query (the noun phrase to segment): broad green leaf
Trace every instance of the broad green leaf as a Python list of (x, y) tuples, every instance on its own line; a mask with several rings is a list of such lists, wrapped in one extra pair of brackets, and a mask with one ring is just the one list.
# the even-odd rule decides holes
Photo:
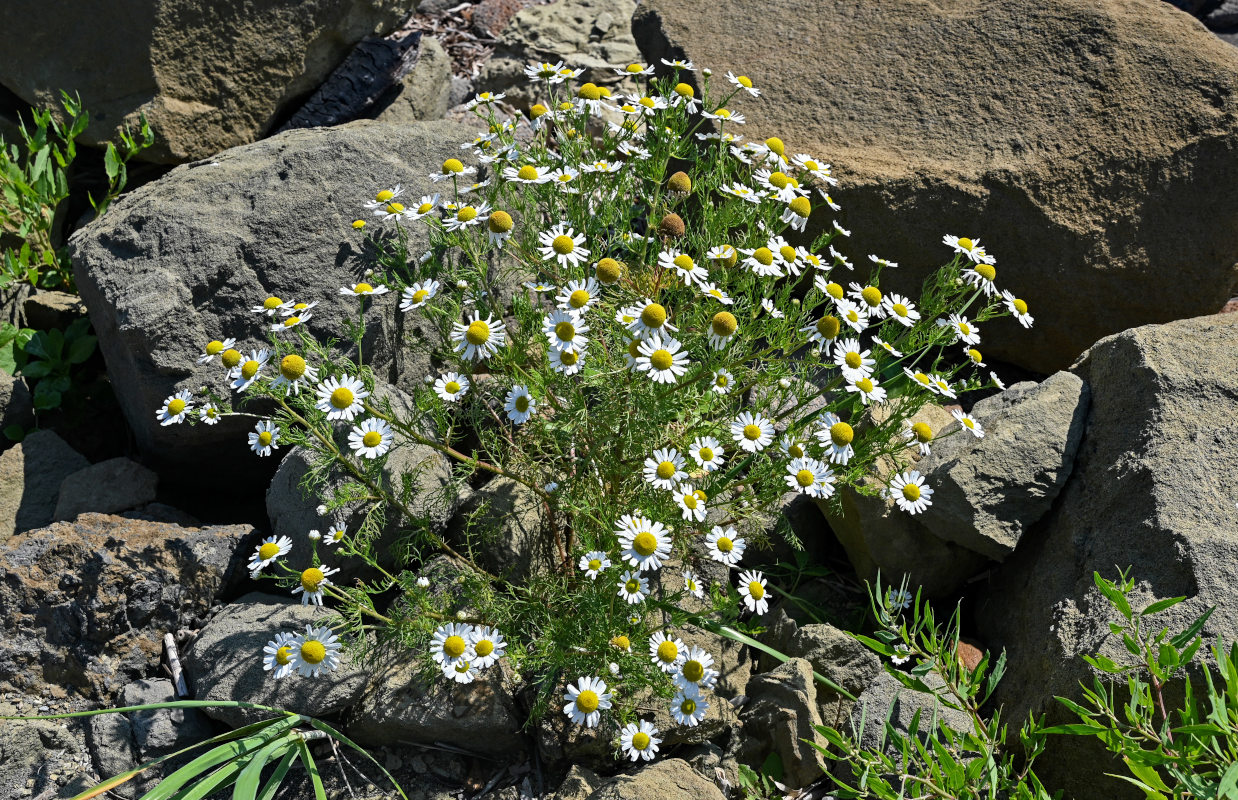
[(50, 358), (48, 348), (48, 340), (47, 333), (43, 331), (39, 331), (29, 339), (23, 349), (29, 355), (45, 359)]
[(1105, 729), (1098, 724), (1064, 724), (1042, 729), (1041, 733), (1060, 735), (1096, 735)]
[(1149, 615), (1158, 613), (1168, 609), (1180, 603), (1185, 600), (1185, 596), (1178, 597), (1166, 598), (1155, 602), (1147, 606), (1138, 613), (1142, 616)]
[(33, 361), (20, 368), (22, 376), (31, 380), (35, 380), (43, 378), (49, 375), (52, 371), (52, 364), (48, 361)]
[(1216, 608), (1216, 605), (1208, 609), (1197, 618), (1187, 629), (1170, 639), (1170, 643), (1175, 647), (1180, 649), (1186, 647), (1201, 631)]
[(1154, 768), (1150, 766), (1134, 762), (1128, 758), (1124, 758), (1124, 760), (1134, 776), (1148, 786), (1160, 792), (1172, 792), (1171, 788), (1165, 784), (1163, 780)]
[(256, 751), (271, 741), (278, 738), (300, 722), (295, 716), (290, 718), (269, 720), (232, 732), (237, 733), (257, 727), (250, 735), (228, 741), (200, 756), (163, 779), (159, 785), (143, 796), (140, 800), (167, 800), (190, 782), (207, 771), (227, 763), (247, 753)]
[(251, 756), (243, 759), (246, 763), (234, 783), (233, 800), (256, 800), (260, 785), (262, 772), (268, 762), (289, 751), (296, 752), (294, 739), (299, 738), (296, 731), (292, 731), (270, 742)]
[(105, 171), (109, 179), (115, 179), (120, 169), (120, 162), (115, 145), (109, 142), (106, 149), (104, 160)]
[(327, 800), (325, 790), (315, 761), (304, 739), (298, 738), (296, 742), (299, 751), (300, 757), (311, 779), (315, 794), (316, 800)]
[(1217, 797), (1221, 800), (1233, 800), (1238, 797), (1238, 761), (1228, 767), (1220, 779), (1217, 789)]
[(62, 404), (63, 396), (60, 391), (53, 390), (41, 391), (43, 384), (39, 384), (34, 394), (33, 403), (34, 407), (39, 410), (51, 410), (57, 408)]
[(89, 359), (95, 350), (98, 338), (92, 335), (87, 335), (73, 340), (70, 344), (68, 351), (68, 361), (73, 364), (80, 364)]

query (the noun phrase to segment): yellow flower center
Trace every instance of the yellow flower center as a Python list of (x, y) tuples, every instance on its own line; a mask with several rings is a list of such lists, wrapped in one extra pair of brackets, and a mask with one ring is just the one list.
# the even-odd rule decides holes
[(982, 263), (975, 266), (974, 271), (989, 281), (993, 281), (995, 279), (996, 271), (992, 265)]
[(760, 247), (755, 250), (753, 254), (754, 259), (764, 266), (772, 265), (774, 257), (772, 251), (765, 247)]
[(825, 287), (828, 295), (837, 300), (843, 298), (844, 294), (844, 289), (840, 284), (832, 282)]
[(477, 346), (484, 344), (490, 339), (490, 330), (489, 326), (485, 321), (477, 320), (468, 325), (465, 335), (466, 340), (472, 345)]
[(874, 389), (874, 385), (870, 379), (864, 378), (854, 384), (863, 392), (866, 393), (871, 393)]
[(444, 161), (442, 165), (442, 174), (461, 174), (464, 170), (464, 165), (457, 159), (451, 158)]
[(586, 306), (591, 298), (590, 294), (584, 289), (578, 289), (569, 294), (568, 302), (571, 307), (578, 309)]
[(790, 203), (789, 206), (792, 212), (801, 217), (807, 218), (811, 212), (811, 203), (807, 197), (795, 197)]
[(732, 116), (732, 112), (725, 108), (719, 108), (715, 113), (716, 116), (726, 119), (728, 119)]
[(798, 444), (792, 444), (787, 447), (787, 453), (794, 458), (799, 458), (805, 455), (803, 448)]
[(681, 712), (685, 715), (691, 716), (695, 713), (697, 706), (696, 702), (690, 698), (685, 698), (680, 707)]
[(268, 311), (276, 309), (284, 303), (280, 298), (272, 296), (267, 298), (263, 303), (263, 308)]
[(273, 440), (273, 434), (269, 431), (263, 431), (258, 434), (258, 441), (261, 446), (266, 447), (270, 446)]
[(974, 245), (973, 241), (970, 238), (964, 237), (958, 239), (958, 245), (962, 248), (966, 250), (971, 250)]
[(643, 71), (644, 67), (639, 64), (634, 63), (626, 66), (626, 72), (631, 73), (639, 73)]
[(375, 195), (375, 200), (380, 203), (384, 203), (390, 200), (394, 197), (394, 192), (390, 190), (382, 190)]
[(642, 751), (648, 748), (651, 742), (649, 735), (643, 732), (636, 732), (632, 738), (632, 747), (636, 750)]
[(844, 357), (844, 361), (847, 366), (853, 369), (860, 368), (863, 362), (862, 357), (859, 353), (853, 352), (847, 352)]
[(546, 106), (540, 103), (536, 103), (530, 109), (530, 118), (535, 119), (547, 113), (548, 110)]
[(928, 376), (921, 372), (917, 372), (912, 376), (915, 380), (925, 385), (929, 385), (931, 382)]
[(306, 364), (303, 358), (295, 354), (289, 354), (282, 359), (280, 365), (280, 370), (281, 376), (290, 381), (294, 381), (300, 378), (305, 374), (306, 368)]
[(301, 322), (301, 318), (296, 316), (291, 316), (286, 319), (283, 324), (286, 328), (295, 326)]
[(518, 412), (523, 413), (527, 412), (529, 408), (529, 397), (523, 395), (515, 399), (514, 407)]
[(779, 250), (780, 254), (785, 261), (793, 264), (797, 257), (796, 249), (788, 245), (782, 245)]
[(733, 541), (729, 537), (721, 536), (716, 543), (716, 547), (720, 552), (729, 553), (733, 551), (734, 547)]
[(674, 88), (675, 93), (682, 97), (689, 98), (694, 98), (694, 88), (686, 83), (680, 82)]
[(578, 96), (587, 100), (599, 100), (602, 96), (599, 87), (592, 83), (584, 83), (578, 90)]
[(285, 645), (278, 648), (275, 653), (274, 656), (276, 663), (281, 666), (286, 665), (291, 662), (291, 646)]
[(458, 381), (449, 381), (445, 384), (444, 388), (447, 393), (453, 395), (459, 392), (462, 387)]
[(385, 206), (385, 211), (390, 214), (398, 214), (404, 211), (405, 207), (400, 202), (391, 202)]
[(377, 447), (382, 441), (382, 434), (376, 431), (370, 431), (365, 433), (362, 439), (362, 442), (365, 447), (372, 448)]
[(682, 674), (684, 678), (693, 683), (699, 682), (704, 676), (704, 666), (700, 661), (694, 660), (689, 660), (682, 666)]
[(638, 554), (644, 557), (649, 556), (655, 552), (657, 548), (657, 541), (655, 536), (649, 531), (642, 531), (634, 537), (632, 547)]
[(244, 379), (248, 380), (254, 377), (262, 365), (259, 361), (250, 359), (242, 365), (240, 374)]
[(718, 375), (715, 379), (715, 386), (722, 388), (729, 386), (729, 380), (728, 376), (724, 375)]
[(588, 561), (588, 569), (592, 571), (596, 571), (601, 569), (602, 564), (601, 560), (596, 558)]
[(1018, 314), (1027, 314), (1028, 310), (1028, 306), (1023, 300), (1016, 298), (1012, 303), (1014, 307)]
[(714, 457), (714, 451), (709, 447), (701, 447), (698, 453), (699, 456), (702, 461), (712, 461)]
[(577, 709), (582, 712), (588, 714), (598, 710), (600, 699), (596, 692), (589, 690), (583, 690), (577, 696), (575, 702)]
[(818, 163), (812, 160), (806, 160), (803, 162), (803, 166), (810, 171), (816, 171), (820, 169)]
[(278, 544), (273, 542), (269, 542), (261, 545), (258, 552), (259, 559), (263, 561), (269, 560), (280, 554), (280, 548)]
[(963, 335), (970, 335), (971, 329), (969, 325), (965, 322), (961, 322), (957, 325), (960, 331)]
[(205, 352), (208, 355), (212, 356), (217, 355), (223, 351), (224, 347), (221, 341), (216, 340), (210, 342), (206, 345)]
[(638, 590), (640, 586), (638, 579), (630, 579), (623, 585), (628, 594), (635, 594)]
[(810, 487), (815, 481), (815, 475), (811, 470), (803, 469), (796, 472), (795, 479), (798, 485), (802, 487)]
[(413, 302), (418, 304), (422, 302), (426, 299), (429, 294), (428, 290), (423, 289), (419, 289), (413, 293), (412, 298)]
[(815, 326), (818, 333), (826, 339), (832, 339), (837, 336), (841, 328), (841, 321), (836, 317), (829, 315), (818, 320)]
[(690, 510), (695, 510), (699, 504), (699, 500), (695, 494), (687, 494), (682, 497), (683, 504)]
[(630, 648), (630, 639), (625, 635), (618, 635), (611, 639), (611, 644), (620, 649), (627, 650)]
[(877, 287), (869, 286), (861, 291), (861, 296), (865, 303), (871, 307), (876, 307), (880, 305), (882, 301), (882, 294)]
[(681, 171), (676, 171), (668, 180), (667, 186), (671, 191), (683, 194), (689, 193), (692, 188), (692, 182), (689, 176), (685, 173)]
[(657, 657), (662, 661), (666, 663), (673, 663), (678, 657), (678, 649), (674, 642), (666, 640), (659, 644), (657, 651)]
[(552, 243), (552, 248), (556, 254), (565, 255), (573, 252), (575, 245), (573, 239), (565, 235), (560, 235), (555, 237)]
[(765, 145), (772, 151), (782, 157), (785, 153), (785, 145), (778, 137), (772, 137), (765, 140)]
[(575, 351), (566, 351), (560, 353), (560, 360), (563, 365), (568, 366), (572, 366), (576, 364), (579, 359), (579, 353)]
[(538, 170), (533, 165), (524, 165), (519, 170), (516, 176), (522, 180), (536, 180), (539, 176)]
[(598, 263), (596, 269), (596, 274), (599, 281), (606, 285), (614, 284), (619, 279), (621, 272), (620, 264), (616, 260), (609, 258), (603, 258)]
[(779, 171), (774, 171), (769, 177), (768, 182), (773, 186), (779, 189), (782, 189), (786, 188), (790, 181), (790, 177)]
[(656, 468), (656, 474), (660, 479), (667, 480), (673, 477), (677, 470), (675, 464), (670, 461), (661, 461)]
[(564, 111), (568, 111), (572, 109), (572, 105), (569, 101), (564, 101), (559, 103), (559, 110)]
[(965, 417), (961, 421), (963, 425), (970, 429), (974, 430), (975, 426), (974, 422), (971, 418)]
[(666, 322), (667, 313), (665, 309), (662, 305), (655, 303), (649, 303), (642, 311), (640, 317), (642, 322), (646, 327), (653, 328), (659, 328)]
[(911, 429), (920, 443), (929, 442), (933, 437), (933, 433), (930, 426), (926, 423), (922, 422), (918, 422), (913, 425)]
[(478, 657), (484, 657), (489, 655), (494, 651), (495, 647), (494, 643), (487, 639), (478, 640), (474, 645), (474, 650)]
[(461, 636), (457, 635), (453, 635), (446, 638), (443, 645), (443, 652), (453, 658), (459, 658), (466, 652), (467, 644)]
[(673, 264), (677, 267), (683, 270), (690, 270), (695, 266), (692, 258), (685, 254), (680, 254), (673, 259)]
[(418, 206), (417, 212), (423, 215), (427, 213), (433, 208), (433, 203), (422, 203), (422, 204)]
[(830, 432), (831, 441), (836, 445), (840, 447), (844, 447), (852, 443), (854, 439), (854, 429), (847, 423), (841, 421), (831, 425)]
[(168, 403), (167, 409), (168, 415), (175, 416), (181, 414), (185, 409), (186, 403), (183, 399), (175, 398)]
[(908, 309), (903, 303), (893, 303), (892, 308), (894, 314), (900, 317), (906, 317), (908, 314)]
[(743, 436), (750, 441), (755, 441), (761, 438), (763, 432), (760, 426), (753, 424), (748, 424), (743, 429)]
[(901, 490), (904, 497), (908, 500), (913, 502), (917, 500), (921, 497), (921, 491), (918, 485), (911, 483), (907, 483)]
[(562, 321), (557, 323), (554, 330), (557, 337), (562, 341), (569, 342), (573, 340), (575, 335), (575, 327), (570, 321)]
[(655, 102), (652, 98), (648, 97), (643, 97), (637, 102), (641, 105), (647, 108), (654, 108)]
[(977, 349), (971, 348), (973, 349), (968, 349), (967, 353), (970, 358), (974, 362), (978, 364), (982, 362), (982, 354)]
[(711, 325), (713, 333), (719, 337), (725, 338), (730, 336), (736, 332), (737, 328), (737, 320), (730, 312), (722, 311), (715, 314), (712, 319)]
[(318, 567), (310, 567), (303, 571), (300, 579), (301, 585), (306, 592), (313, 593), (318, 591), (320, 584), (326, 579), (324, 574)]
[(303, 643), (300, 648), (300, 655), (302, 660), (310, 664), (317, 664), (325, 660), (327, 652), (325, 646), (320, 642), (316, 640), (310, 640)]
[(374, 287), (368, 283), (363, 282), (355, 285), (354, 292), (358, 294), (366, 294), (374, 292)]
[(844, 314), (849, 322), (855, 323), (859, 321), (859, 316), (857, 312), (853, 309), (848, 311)]
[(765, 588), (759, 581), (753, 581), (748, 584), (749, 593), (754, 599), (758, 600), (762, 599), (765, 593)]
[(471, 206), (464, 206), (457, 211), (456, 217), (459, 222), (467, 222), (471, 221), (477, 217), (477, 210)]
[(345, 387), (339, 387), (333, 391), (330, 397), (330, 403), (334, 408), (342, 410), (350, 407), (354, 401), (354, 395), (352, 391)]

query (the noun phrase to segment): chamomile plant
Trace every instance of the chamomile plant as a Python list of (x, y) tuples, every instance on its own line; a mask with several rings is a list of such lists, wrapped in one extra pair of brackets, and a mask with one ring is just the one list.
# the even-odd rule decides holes
[[(712, 705), (713, 655), (678, 638), (684, 624), (706, 621), (732, 632), (760, 622), (779, 592), (751, 556), (767, 543), (766, 516), (791, 491), (831, 504), (846, 486), (866, 493), (878, 463), (900, 465), (885, 485), (903, 513), (920, 513), (932, 503), (932, 489), (909, 464), (939, 433), (908, 421), (924, 404), (995, 384), (977, 372), (985, 321), (1008, 313), (1030, 325), (1026, 304), (1001, 288), (992, 254), (966, 237), (945, 236), (942, 266), (916, 300), (881, 288), (894, 263), (858, 247), (837, 219), (830, 166), (773, 138), (745, 139), (742, 103), (762, 102), (750, 78), (716, 81), (684, 61), (627, 70), (615, 89), (577, 82), (577, 70), (533, 64), (525, 74), (548, 95), (525, 119), (501, 119), (496, 97), (478, 97), (471, 109), (485, 128), (465, 149), (479, 168), (450, 157), (432, 173), (433, 193), (415, 199), (398, 186), (357, 187), (356, 221), (347, 232), (371, 259), (357, 280), (335, 290), (355, 306), (354, 353), (382, 301), (440, 334), (429, 356), (436, 366), (408, 401), (393, 405), (384, 377), (311, 337), (309, 326), (278, 322), (306, 318), (316, 298), (254, 298), (272, 344), (242, 349), (222, 331), (204, 349), (205, 369), (227, 369), (236, 400), (270, 411), (254, 448), (259, 455), (299, 445), (313, 464), (308, 483), (320, 489), (325, 517), (361, 503), (371, 509), (360, 531), (325, 520), (332, 537), (261, 544), (250, 568), (303, 600), (337, 610), (340, 653), (313, 650), (314, 669), (279, 661), (282, 644), (273, 639), (271, 679), (294, 680), (326, 672), (373, 628), (421, 656), (427, 673), (461, 684), (484, 678), (504, 664), (541, 689), (533, 709), (609, 738), (617, 758), (652, 759), (662, 738), (648, 715), (650, 695), (666, 706), (671, 724), (696, 726)], [(518, 580), (488, 570), (477, 536), (444, 537), (410, 506), (411, 476), (384, 478), (391, 455), (413, 445), (436, 451), (454, 466), (452, 487), (502, 479), (539, 514), (537, 552), (550, 554)], [(395, 564), (372, 545), (380, 522), (402, 528), (405, 559)], [(178, 396), (155, 412), (169, 424), (196, 424), (200, 400)], [(428, 578), (423, 571), (432, 556), (444, 556), (458, 572), (454, 578)], [(348, 560), (376, 577), (354, 585), (335, 573)], [(287, 549), (309, 549), (311, 566), (293, 570)], [(429, 249), (410, 252), (416, 227), (428, 233)], [(326, 487), (330, 469), (346, 479)]]

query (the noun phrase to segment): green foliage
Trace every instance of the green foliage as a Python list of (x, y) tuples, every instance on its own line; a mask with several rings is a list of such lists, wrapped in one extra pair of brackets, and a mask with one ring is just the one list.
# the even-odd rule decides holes
[[(21, 121), (21, 142), (7, 142), (0, 137), (0, 233), (15, 237), (21, 244), (0, 247), (0, 288), (22, 282), (38, 287), (73, 292), (75, 288), (69, 254), (60, 233), (63, 222), (58, 216), (70, 193), (70, 171), (77, 154), (76, 140), (86, 129), (90, 118), (78, 98), (62, 91), (63, 122), (49, 109), (33, 111), (29, 125)], [(103, 160), (109, 186), (100, 198), (90, 197), (91, 205), (99, 216), (123, 190), (127, 181), (127, 161), (153, 143), (153, 133), (143, 114), (137, 139), (126, 127), (120, 132), (121, 148), (109, 143)]]
[(34, 331), (29, 329), (18, 329), (6, 322), (0, 329), (0, 369), (26, 379), (33, 386), (33, 400), (36, 411), (46, 411), (60, 408), (66, 398), (81, 390), (76, 368), (88, 360), (96, 349), (97, 337), (90, 333), (90, 324), (88, 318), (79, 318), (68, 325), (65, 330)]
[[(1083, 658), (1102, 674), (1113, 676), (1108, 682), (1096, 677), (1091, 687), (1083, 686), (1083, 705), (1059, 696), (1058, 701), (1079, 717), (1081, 722), (1047, 728), (1045, 733), (1095, 736), (1122, 760), (1131, 774), (1113, 776), (1136, 786), (1151, 800), (1171, 798), (1238, 798), (1238, 642), (1227, 650), (1220, 640), (1211, 649), (1213, 663), (1197, 660), (1203, 641), (1201, 631), (1216, 607), (1206, 610), (1178, 633), (1151, 623), (1150, 618), (1183, 603), (1184, 597), (1163, 598), (1136, 611), (1130, 600), (1136, 583), (1122, 570), (1115, 582), (1094, 573), (1094, 585), (1123, 619), (1109, 625), (1113, 636), (1120, 638), (1132, 661), (1122, 665), (1100, 654)], [(1164, 700), (1168, 685), (1180, 681), (1183, 694), (1182, 706), (1168, 709)], [(1203, 686), (1187, 672), (1191, 667), (1202, 680)], [(1124, 686), (1115, 679), (1126, 678)]]

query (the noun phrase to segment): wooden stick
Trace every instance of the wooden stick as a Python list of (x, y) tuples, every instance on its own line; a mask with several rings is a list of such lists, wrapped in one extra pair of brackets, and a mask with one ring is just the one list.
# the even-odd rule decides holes
[(175, 686), (175, 690), (178, 697), (189, 697), (189, 693), (182, 669), (174, 636), (170, 633), (166, 633), (163, 640), (165, 653)]

